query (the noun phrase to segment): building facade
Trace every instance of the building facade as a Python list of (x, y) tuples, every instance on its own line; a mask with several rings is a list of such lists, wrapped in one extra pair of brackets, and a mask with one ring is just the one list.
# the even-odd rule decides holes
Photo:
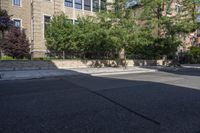
[(49, 22), (53, 15), (55, 15), (61, 12), (65, 13), (68, 17), (69, 19), (73, 21), (73, 23), (76, 23), (78, 17), (87, 16), (94, 16), (96, 12), (98, 12), (102, 7), (103, 9), (105, 4), (106, 3), (101, 0), (0, 0), (0, 8), (8, 11), (8, 14), (12, 15), (12, 20), (14, 21), (14, 25), (17, 27), (23, 28), (24, 29), (29, 40), (31, 44), (31, 51), (32, 57), (44, 57), (47, 50), (45, 44), (45, 39), (44, 34), (45, 24)]
[[(188, 51), (191, 46), (199, 46), (200, 42), (200, 36), (198, 36), (197, 31), (199, 30), (196, 30), (196, 32), (190, 33), (181, 34), (180, 36), (181, 40), (182, 43), (179, 45), (178, 49), (178, 53), (182, 53), (182, 52), (184, 53)], [(182, 10), (182, 6), (179, 2), (181, 1), (178, 0), (172, 0), (168, 3), (168, 5), (169, 3), (168, 8), (166, 4), (166, 10), (169, 10), (166, 12), (164, 12), (169, 14), (163, 14), (165, 15), (172, 16), (176, 16), (178, 12), (179, 13), (185, 13)]]
[[(78, 17), (89, 16), (95, 16), (96, 12), (100, 11), (103, 7), (104, 9), (106, 5), (105, 3), (111, 3), (114, 1), (112, 0), (0, 0), (0, 8), (3, 9), (7, 10), (10, 15), (12, 15), (12, 20), (13, 20), (16, 27), (19, 27), (25, 29), (26, 34), (31, 44), (31, 51), (32, 57), (44, 57), (47, 52), (45, 41), (44, 33), (45, 29), (45, 24), (49, 22), (53, 16), (61, 12), (65, 13), (68, 17), (69, 19), (73, 21), (73, 23), (76, 23)], [(179, 46), (179, 51), (187, 51), (189, 47), (193, 44), (198, 45), (200, 44), (200, 32), (196, 32), (194, 33), (182, 35), (183, 40), (183, 44)], [(171, 16), (177, 15), (176, 14), (176, 13), (181, 11), (181, 5), (178, 4), (178, 0), (172, 0), (170, 4), (171, 12)], [(130, 0), (129, 3), (134, 3), (129, 5), (134, 5), (140, 0)], [(106, 9), (109, 9), (108, 5)]]

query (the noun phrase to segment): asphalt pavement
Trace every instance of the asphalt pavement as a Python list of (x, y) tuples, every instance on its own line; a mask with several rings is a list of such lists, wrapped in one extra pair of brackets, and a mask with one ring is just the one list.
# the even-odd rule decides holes
[(0, 133), (200, 133), (200, 70), (187, 69), (179, 71), (157, 72), (149, 73), (96, 76), (84, 75), (65, 76), (53, 78), (26, 80), (4, 81), (0, 81)]
[(83, 74), (95, 76), (98, 75), (109, 75), (133, 73), (142, 73), (153, 72), (157, 71), (154, 69), (150, 69), (138, 67), (126, 67), (128, 68), (120, 67), (113, 68), (111, 67), (104, 67), (102, 68), (77, 68), (59, 69), (41, 70), (24, 70), (6, 71), (0, 71), (0, 81), (3, 80), (16, 80), (29, 79), (46, 78), (62, 76), (68, 76), (83, 75)]

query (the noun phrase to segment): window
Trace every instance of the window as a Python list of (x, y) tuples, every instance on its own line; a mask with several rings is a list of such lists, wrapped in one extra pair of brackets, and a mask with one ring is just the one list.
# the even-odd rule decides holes
[(200, 7), (197, 7), (197, 13), (200, 14)]
[(82, 0), (75, 0), (75, 8), (78, 9), (82, 9)]
[[(200, 23), (200, 7), (197, 7), (197, 23)], [(200, 31), (199, 34), (200, 36)]]
[(51, 20), (51, 17), (49, 16), (44, 16), (44, 24), (49, 24)]
[(93, 11), (95, 12), (99, 11), (99, 0), (93, 0)]
[(79, 24), (79, 21), (78, 20), (74, 20), (74, 24), (77, 25)]
[(181, 5), (177, 3), (175, 5), (175, 9), (177, 13), (180, 13), (182, 10), (182, 5)]
[(101, 0), (101, 10), (106, 10), (107, 6), (106, 4), (106, 0)]
[(176, 6), (176, 12), (179, 13), (181, 12), (181, 6), (177, 5)]
[(45, 31), (51, 20), (51, 17), (49, 16), (44, 16), (44, 31)]
[(197, 23), (200, 23), (200, 15), (197, 15), (197, 20), (196, 18)]
[(21, 20), (14, 19), (13, 21), (14, 23), (14, 27), (19, 28), (21, 28)]
[(84, 0), (84, 10), (92, 11), (91, 10), (91, 0)]
[(68, 7), (73, 7), (73, 0), (65, 0), (65, 6)]
[(13, 5), (18, 6), (22, 5), (21, 4), (21, 0), (13, 0)]

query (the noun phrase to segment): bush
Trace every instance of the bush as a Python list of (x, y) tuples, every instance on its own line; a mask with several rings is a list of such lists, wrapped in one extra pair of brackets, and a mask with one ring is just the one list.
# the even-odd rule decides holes
[(2, 59), (0, 60), (16, 60), (12, 57), (8, 56), (4, 56), (0, 58)]
[(32, 60), (37, 60), (35, 61), (41, 60), (46, 61), (51, 60), (49, 58), (45, 57), (40, 57), (36, 58), (32, 58)]
[(200, 47), (196, 47), (192, 46), (194, 47), (190, 47), (190, 51), (188, 53), (189, 59), (189, 63), (195, 64), (199, 64), (200, 62)]
[(169, 58), (173, 59), (177, 50), (177, 48), (180, 43), (178, 40), (173, 39), (169, 37), (164, 38), (158, 39), (152, 38), (147, 41), (150, 43), (143, 45), (143, 42), (141, 38), (141, 42), (140, 42), (136, 44), (131, 45), (129, 49), (127, 49), (127, 57), (133, 59), (161, 59), (164, 57), (162, 56), (167, 56), (167, 58)]
[(12, 28), (5, 36), (0, 43), (0, 46), (3, 51), (3, 53), (7, 56), (14, 57), (12, 58), (20, 59), (29, 58), (30, 56), (29, 51), (30, 53), (30, 46), (29, 42), (26, 38), (26, 36), (24, 30), (21, 30), (16, 28)]

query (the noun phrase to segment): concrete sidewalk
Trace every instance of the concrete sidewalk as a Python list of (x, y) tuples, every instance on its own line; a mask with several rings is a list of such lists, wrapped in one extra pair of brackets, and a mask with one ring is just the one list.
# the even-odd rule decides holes
[(126, 69), (124, 68), (83, 68), (65, 69), (45, 70), (35, 70), (17, 71), (0, 71), (0, 80), (10, 80), (23, 79), (27, 79), (44, 78), (49, 77), (66, 76), (73, 76), (86, 74), (94, 76), (109, 75), (119, 74), (136, 73), (140, 73), (155, 72), (156, 70), (149, 69), (136, 67), (127, 67)]
[(191, 68), (196, 69), (200, 69), (200, 64), (182, 64), (181, 66), (184, 68)]

